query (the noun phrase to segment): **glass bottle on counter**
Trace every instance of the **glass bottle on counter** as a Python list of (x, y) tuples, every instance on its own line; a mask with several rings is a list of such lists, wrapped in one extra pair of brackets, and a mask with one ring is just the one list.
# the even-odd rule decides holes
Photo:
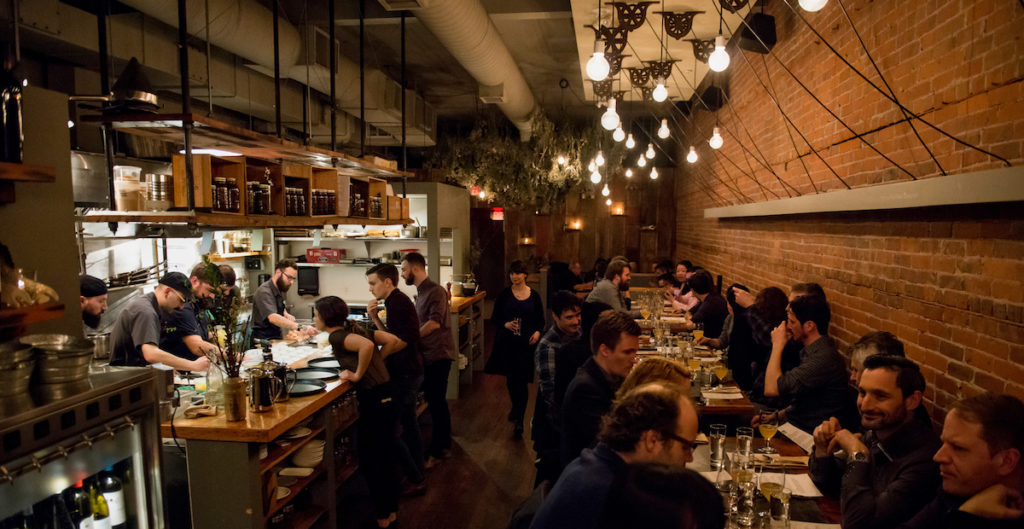
[(127, 521), (125, 509), (125, 503), (122, 483), (115, 475), (113, 467), (109, 467), (100, 473), (98, 481), (98, 486), (108, 510), (111, 529), (127, 529)]
[(12, 61), (8, 58), (4, 63), (4, 67), (0, 77), (0, 119), (0, 161), (15, 163), (22, 163), (23, 147), (22, 110), (22, 83), (14, 73)]
[(75, 485), (65, 491), (65, 501), (72, 523), (76, 529), (93, 529), (93, 523), (92, 502), (89, 493), (84, 489), (82, 481), (78, 481)]
[(90, 478), (87, 483), (87, 489), (89, 493), (91, 502), (93, 523), (93, 529), (111, 529), (111, 522), (107, 503), (104, 497), (98, 488), (95, 479)]

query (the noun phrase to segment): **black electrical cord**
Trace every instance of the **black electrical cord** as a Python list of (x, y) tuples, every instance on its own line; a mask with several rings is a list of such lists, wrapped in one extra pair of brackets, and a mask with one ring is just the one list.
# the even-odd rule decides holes
[(179, 443), (176, 434), (174, 423), (174, 418), (177, 408), (180, 407), (180, 395), (179, 388), (175, 387), (174, 390), (174, 401), (176, 404), (172, 406), (172, 412), (169, 420), (170, 426), (171, 437), (174, 444), (183, 455), (187, 453), (185, 450)]

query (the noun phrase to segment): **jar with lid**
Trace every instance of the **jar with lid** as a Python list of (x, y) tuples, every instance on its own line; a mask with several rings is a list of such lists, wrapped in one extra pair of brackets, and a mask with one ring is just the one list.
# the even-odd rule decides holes
[(268, 183), (260, 184), (260, 214), (271, 214), (271, 185)]
[(221, 210), (228, 210), (228, 192), (226, 178), (224, 177), (216, 177), (214, 180), (215, 184), (214, 185), (215, 194), (214, 201), (214, 209)]
[(294, 189), (290, 187), (286, 187), (285, 190), (286, 193), (285, 202), (286, 209), (285, 214), (290, 216), (295, 214), (296, 207), (296, 203), (295, 198)]
[(258, 202), (259, 184), (256, 182), (246, 182), (247, 192), (247, 213), (251, 214), (255, 214), (258, 208)]
[(297, 188), (296, 191), (297, 204), (298, 208), (297, 214), (301, 216), (307, 215), (307, 206), (306, 195), (302, 188)]
[(240, 212), (240, 192), (235, 178), (226, 178), (227, 201), (226, 210), (233, 212)]

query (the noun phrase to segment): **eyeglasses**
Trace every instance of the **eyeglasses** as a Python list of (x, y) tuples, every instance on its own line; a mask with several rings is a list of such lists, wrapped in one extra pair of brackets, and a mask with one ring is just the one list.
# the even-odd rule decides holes
[(181, 293), (174, 289), (170, 289), (171, 292), (174, 293), (179, 300), (179, 303), (183, 305), (187, 302), (185, 298)]
[(290, 280), (294, 282), (297, 278), (297, 275), (291, 275), (284, 273), (282, 275)]
[(693, 441), (688, 440), (674, 433), (662, 432), (662, 435), (669, 438), (677, 441), (683, 445), (683, 449), (687, 451), (692, 451), (696, 447), (697, 443)]

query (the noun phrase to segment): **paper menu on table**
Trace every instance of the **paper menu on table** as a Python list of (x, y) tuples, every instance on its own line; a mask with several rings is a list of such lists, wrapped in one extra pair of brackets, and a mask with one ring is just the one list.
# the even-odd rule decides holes
[(733, 392), (729, 391), (702, 391), (701, 393), (703, 398), (709, 400), (713, 399), (722, 400), (734, 400), (743, 399), (744, 395), (738, 391)]
[(786, 422), (778, 427), (778, 432), (784, 435), (803, 449), (807, 453), (809, 454), (813, 448), (814, 444), (813, 437), (812, 435), (798, 428), (790, 423)]

